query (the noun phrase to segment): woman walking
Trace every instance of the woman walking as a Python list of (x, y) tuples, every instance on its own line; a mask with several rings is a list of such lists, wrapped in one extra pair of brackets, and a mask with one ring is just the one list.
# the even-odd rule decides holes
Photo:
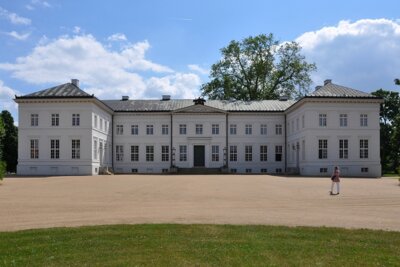
[[(338, 166), (335, 166), (334, 170), (331, 177), (332, 182), (331, 187), (330, 195), (338, 195), (340, 192), (340, 171)], [(336, 194), (333, 193), (334, 186), (336, 183)]]

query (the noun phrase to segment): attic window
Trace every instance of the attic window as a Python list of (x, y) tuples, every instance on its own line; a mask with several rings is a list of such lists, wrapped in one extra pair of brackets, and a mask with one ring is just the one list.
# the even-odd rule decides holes
[(195, 104), (196, 105), (200, 104), (201, 105), (205, 105), (203, 104), (207, 101), (204, 99), (199, 97), (199, 98), (193, 100), (193, 101)]

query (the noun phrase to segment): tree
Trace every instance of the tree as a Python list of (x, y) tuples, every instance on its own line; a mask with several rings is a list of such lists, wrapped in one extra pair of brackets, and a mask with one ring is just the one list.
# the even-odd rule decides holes
[(6, 169), (5, 162), (2, 161), (3, 147), (3, 140), (5, 133), (4, 125), (1, 116), (0, 119), (0, 179), (1, 181), (5, 173)]
[(394, 81), (396, 85), (400, 85), (400, 79), (396, 78)]
[(211, 99), (225, 99), (250, 100), (277, 99), (281, 95), (285, 95), (291, 97), (295, 97), (306, 93), (311, 83), (310, 73), (316, 70), (315, 64), (310, 64), (305, 61), (305, 57), (300, 54), (301, 47), (295, 42), (291, 42), (280, 44), (274, 38), (273, 34), (266, 35), (262, 34), (257, 36), (245, 38), (240, 42), (233, 40), (228, 46), (221, 49), (222, 59), (216, 63), (212, 65), (210, 75), (211, 81), (202, 85), (201, 90), (203, 96), (207, 96)]
[(4, 126), (5, 134), (2, 139), (3, 149), (3, 154), (1, 160), (6, 162), (8, 172), (16, 172), (17, 161), (18, 157), (18, 128), (14, 125), (14, 121), (10, 112), (5, 110), (3, 110), (0, 115), (2, 119)]

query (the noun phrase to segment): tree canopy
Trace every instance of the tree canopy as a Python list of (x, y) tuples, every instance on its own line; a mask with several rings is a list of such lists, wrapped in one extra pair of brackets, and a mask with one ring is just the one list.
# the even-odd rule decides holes
[(266, 35), (262, 34), (260, 35), (246, 38), (239, 42), (234, 40), (230, 42), (228, 46), (221, 49), (222, 58), (216, 63), (212, 65), (210, 75), (211, 81), (202, 85), (201, 89), (202, 95), (214, 99), (260, 100), (269, 99), (278, 99), (280, 95), (294, 97), (306, 94), (311, 83), (310, 73), (316, 70), (316, 64), (307, 63), (304, 56), (300, 54), (301, 48), (296, 42), (289, 42), (281, 44), (274, 38), (273, 34)]
[(2, 157), (0, 160), (5, 161), (7, 166), (7, 171), (11, 172), (15, 172), (17, 163), (18, 155), (18, 128), (14, 125), (14, 121), (12, 116), (10, 112), (6, 110), (3, 110), (0, 115), (3, 121), (4, 129), (5, 134), (1, 140), (2, 146)]

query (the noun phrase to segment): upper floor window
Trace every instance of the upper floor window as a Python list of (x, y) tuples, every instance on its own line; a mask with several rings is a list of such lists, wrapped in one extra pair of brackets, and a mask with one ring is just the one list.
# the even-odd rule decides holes
[(180, 124), (179, 127), (179, 131), (180, 135), (186, 135), (186, 131), (187, 133), (186, 128), (186, 124)]
[(73, 141), (72, 139), (72, 144), (71, 149), (72, 147), (71, 156), (72, 154), (72, 159), (80, 159), (80, 140), (78, 139), (74, 139)]
[(105, 132), (108, 132), (108, 122), (106, 119), (105, 124)]
[(276, 135), (282, 135), (282, 125), (281, 124), (277, 124), (275, 125)]
[(100, 130), (103, 131), (103, 120), (104, 119), (100, 118)]
[(72, 126), (79, 126), (80, 124), (80, 114), (72, 114)]
[(138, 125), (131, 125), (131, 135), (138, 135)]
[(37, 139), (31, 139), (30, 142), (30, 158), (33, 159), (38, 159), (39, 157), (39, 140)]
[(319, 114), (319, 126), (322, 127), (326, 127), (327, 125), (327, 115), (325, 114)]
[(267, 135), (267, 124), (261, 124), (260, 129), (260, 134), (263, 135)]
[(348, 123), (347, 118), (347, 114), (340, 114), (340, 120), (339, 118), (340, 122), (340, 127), (347, 127)]
[(319, 150), (318, 155), (319, 155), (318, 158), (321, 159), (327, 159), (328, 149), (327, 151), (328, 147), (328, 140), (324, 139), (321, 139), (319, 140), (318, 141)]
[(302, 128), (305, 128), (305, 115), (302, 115)]
[(38, 114), (31, 114), (31, 126), (38, 126), (38, 122), (39, 116)]
[(203, 134), (203, 125), (201, 124), (196, 124), (195, 129), (196, 134), (200, 135)]
[(296, 129), (298, 132), (299, 128), (299, 118), (296, 118)]
[(252, 125), (250, 124), (246, 124), (245, 127), (245, 134), (247, 135), (251, 135), (252, 133)]
[(212, 134), (215, 135), (219, 135), (219, 124), (212, 124)]
[(123, 135), (123, 125), (116, 125), (116, 135)]
[(59, 126), (59, 114), (52, 114), (51, 117), (51, 126)]
[(149, 135), (153, 135), (154, 131), (154, 129), (153, 125), (146, 125), (146, 134)]
[(169, 133), (169, 126), (167, 124), (163, 124), (162, 127), (162, 135), (168, 135)]
[(360, 114), (360, 126), (363, 127), (367, 127), (368, 125), (368, 115), (366, 114)]
[(235, 124), (230, 124), (230, 135), (236, 135), (237, 133), (237, 125)]

